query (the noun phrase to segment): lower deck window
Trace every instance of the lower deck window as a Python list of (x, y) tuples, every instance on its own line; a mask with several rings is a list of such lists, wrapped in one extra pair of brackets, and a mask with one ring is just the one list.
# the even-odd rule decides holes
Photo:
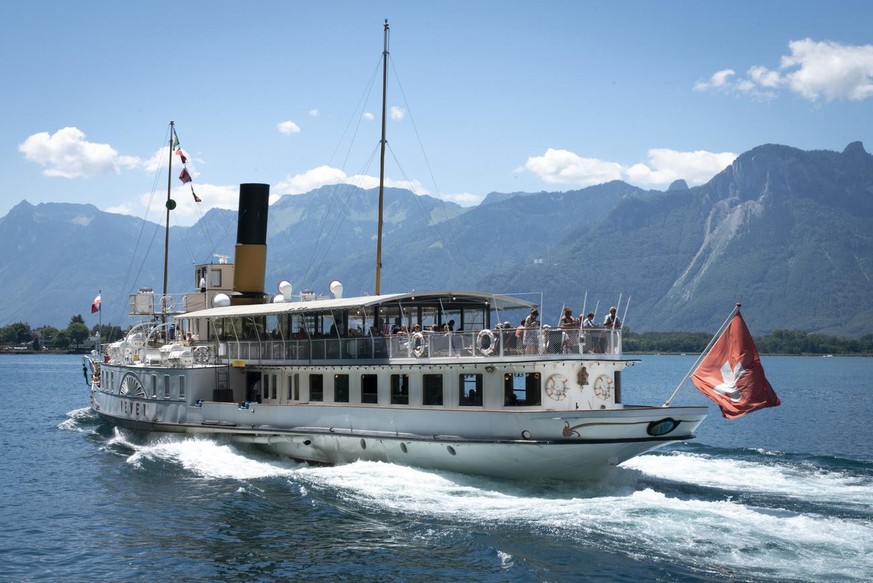
[(463, 374), (459, 376), (459, 404), (462, 406), (482, 406), (483, 402), (482, 398), (483, 380), (482, 374)]
[(443, 405), (443, 377), (439, 374), (424, 374), (422, 378), (423, 388), (423, 405), (438, 406)]
[(409, 401), (409, 374), (393, 374), (391, 377), (391, 404), (399, 404), (408, 405)]
[(537, 406), (541, 405), (540, 373), (508, 373), (504, 375), (504, 406)]
[(378, 376), (374, 374), (363, 374), (361, 377), (361, 402), (365, 403), (378, 404)]
[(311, 374), (309, 377), (309, 386), (310, 394), (309, 399), (310, 401), (319, 402), (323, 401), (323, 375), (319, 374)]
[(345, 374), (338, 374), (334, 376), (334, 401), (336, 402), (349, 403), (349, 375)]
[(288, 376), (289, 399), (292, 401), (299, 401), (300, 397), (299, 392), (299, 374), (296, 373)]

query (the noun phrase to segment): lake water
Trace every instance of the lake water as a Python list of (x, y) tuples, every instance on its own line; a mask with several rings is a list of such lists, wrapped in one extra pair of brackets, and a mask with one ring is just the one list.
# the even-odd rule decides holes
[[(696, 440), (631, 460), (597, 485), (550, 482), (518, 483), (374, 463), (315, 469), (214, 440), (176, 436), (143, 438), (115, 429), (87, 411), (88, 395), (79, 356), (1, 355), (0, 366), (4, 407), (0, 408), (0, 581), (641, 581), (867, 581), (873, 579), (873, 358), (762, 357), (766, 373), (784, 404), (729, 422), (712, 406)], [(693, 363), (692, 356), (646, 356), (623, 376), (623, 393), (626, 403), (663, 403)], [(709, 403), (688, 383), (675, 403)]]

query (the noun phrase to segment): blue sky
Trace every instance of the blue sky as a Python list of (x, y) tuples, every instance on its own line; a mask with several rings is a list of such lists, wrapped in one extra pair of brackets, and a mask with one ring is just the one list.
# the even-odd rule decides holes
[(299, 193), (339, 180), (368, 188), (377, 184), (383, 19), (391, 22), (387, 178), (390, 183), (471, 206), (491, 192), (572, 190), (618, 178), (645, 188), (664, 189), (677, 177), (693, 185), (704, 183), (741, 153), (764, 143), (840, 151), (853, 140), (873, 144), (873, 1), (594, 2), (572, 1), (512, 2), (218, 2), (35, 1), (5, 3), (0, 8), (0, 141), (0, 217), (18, 202), (74, 202), (160, 221), (165, 190), (168, 121), (174, 121), (200, 203), (174, 177), (174, 224), (191, 224), (212, 206), (235, 208), (239, 182), (269, 182), (272, 194)]

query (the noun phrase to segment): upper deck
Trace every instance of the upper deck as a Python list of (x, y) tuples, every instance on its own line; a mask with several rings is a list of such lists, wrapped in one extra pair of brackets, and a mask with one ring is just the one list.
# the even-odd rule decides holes
[(385, 363), (405, 360), (438, 362), (455, 361), (561, 359), (585, 357), (616, 358), (621, 356), (621, 330), (602, 328), (552, 328), (539, 322), (523, 327), (524, 319), (535, 305), (525, 300), (506, 295), (446, 291), (440, 292), (395, 294), (346, 298), (315, 298), (266, 304), (215, 307), (180, 315), (182, 338), (189, 331), (197, 338), (192, 344), (209, 347), (211, 354), (221, 360), (241, 360), (268, 363), (312, 364), (317, 362), (338, 361)]

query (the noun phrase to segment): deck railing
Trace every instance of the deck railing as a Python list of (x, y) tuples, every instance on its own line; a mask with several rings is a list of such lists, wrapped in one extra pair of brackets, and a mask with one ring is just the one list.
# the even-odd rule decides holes
[(303, 362), (345, 360), (382, 360), (402, 358), (416, 359), (479, 358), (483, 360), (532, 356), (557, 359), (563, 355), (595, 354), (614, 357), (622, 354), (621, 330), (604, 328), (572, 329), (545, 328), (529, 330), (517, 337), (515, 329), (501, 329), (490, 331), (450, 332), (421, 332), (408, 335), (311, 338), (290, 340), (234, 341), (223, 342), (218, 354), (230, 360), (263, 361), (290, 361)]

